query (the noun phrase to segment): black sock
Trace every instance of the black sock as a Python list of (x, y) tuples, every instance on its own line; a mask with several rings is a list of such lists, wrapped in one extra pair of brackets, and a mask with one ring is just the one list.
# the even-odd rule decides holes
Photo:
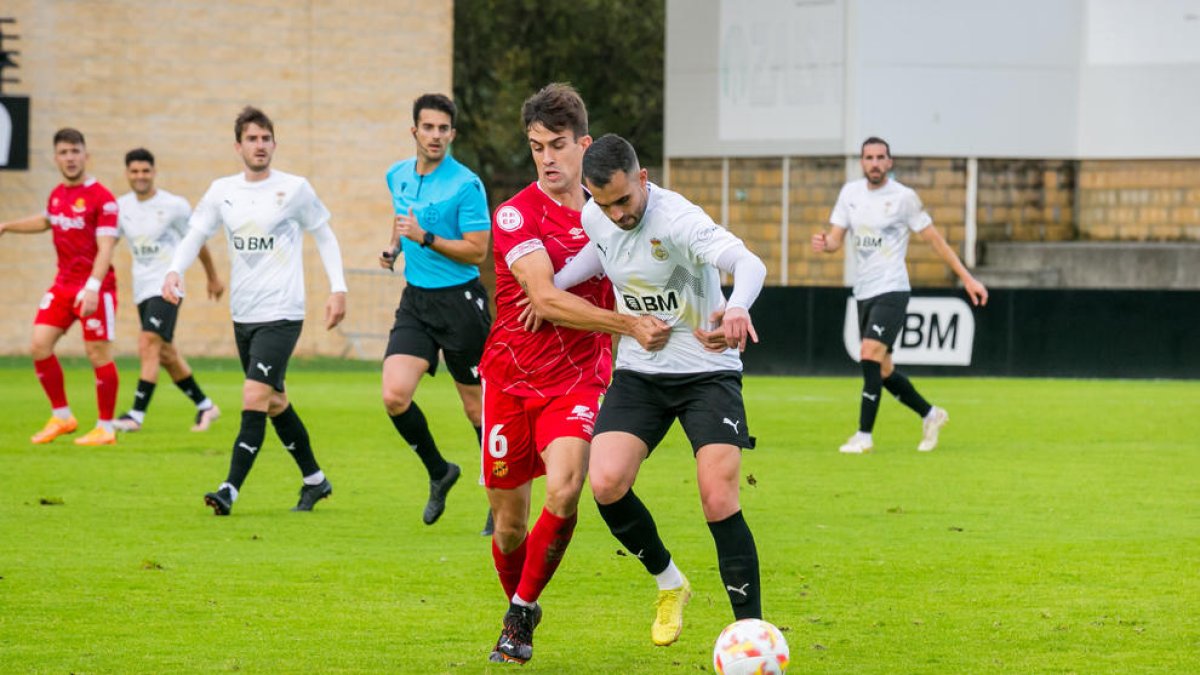
[(672, 557), (659, 536), (653, 517), (643, 503), (631, 489), (617, 501), (607, 505), (597, 503), (600, 514), (612, 533), (631, 555), (637, 557), (651, 574), (658, 574), (665, 571)]
[(150, 382), (139, 378), (136, 386), (133, 410), (144, 413), (147, 409), (156, 386), (155, 382)]
[(186, 378), (176, 381), (175, 385), (185, 393), (194, 404), (198, 405), (207, 398), (206, 396), (194, 379), (193, 375), (189, 374)]
[(289, 452), (305, 477), (312, 475), (318, 472), (320, 468), (312, 451), (307, 431), (293, 405), (289, 404), (285, 410), (271, 420), (277, 435), (284, 446)]
[(902, 375), (898, 370), (894, 370), (891, 375), (882, 382), (883, 386), (899, 400), (923, 418), (928, 414), (932, 407), (916, 390), (906, 376)]
[(864, 381), (864, 385), (861, 396), (860, 419), (859, 431), (865, 433), (872, 433), (880, 402), (879, 399), (882, 389), (881, 363), (864, 359), (861, 363)]
[(759, 566), (755, 543), (751, 532), (740, 511), (721, 521), (708, 523), (717, 549), (719, 570), (736, 619), (761, 618), (761, 597), (759, 587)]
[(409, 444), (425, 466), (431, 480), (440, 480), (448, 470), (448, 464), (441, 455), (429, 430), (425, 417), (416, 403), (412, 402), (409, 408), (404, 413), (390, 416), (395, 427), (405, 441)]
[(260, 411), (243, 410), (241, 426), (233, 447), (229, 472), (226, 481), (239, 490), (251, 468), (262, 446), (265, 435), (266, 412)]

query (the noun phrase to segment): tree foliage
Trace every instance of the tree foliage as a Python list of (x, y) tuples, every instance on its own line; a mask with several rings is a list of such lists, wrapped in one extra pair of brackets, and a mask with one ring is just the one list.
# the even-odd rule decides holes
[(496, 204), (536, 178), (519, 112), (523, 101), (547, 83), (558, 81), (572, 82), (587, 104), (591, 134), (617, 133), (631, 141), (638, 150), (643, 166), (656, 166), (662, 162), (665, 0), (457, 0), (455, 4), (454, 93), (459, 109), (455, 155), (479, 174), (491, 192), (489, 203)]

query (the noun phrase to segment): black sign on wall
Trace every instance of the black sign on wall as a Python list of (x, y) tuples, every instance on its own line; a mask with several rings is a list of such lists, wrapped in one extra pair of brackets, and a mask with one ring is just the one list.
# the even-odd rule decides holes
[(29, 166), (29, 115), (30, 101), (29, 97), (0, 96), (0, 170), (27, 170)]
[(5, 73), (5, 69), (14, 70), (19, 66), (14, 57), (20, 55), (19, 51), (6, 48), (5, 41), (11, 42), (19, 39), (19, 35), (5, 29), (16, 23), (14, 18), (8, 17), (0, 17), (0, 170), (28, 170), (29, 114), (29, 97), (3, 96), (3, 85), (19, 83), (19, 79)]

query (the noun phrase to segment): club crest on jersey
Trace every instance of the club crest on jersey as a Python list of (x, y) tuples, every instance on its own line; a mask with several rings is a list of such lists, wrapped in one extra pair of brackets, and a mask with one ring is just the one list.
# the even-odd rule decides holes
[(72, 206), (72, 210), (78, 213), (82, 213), (86, 211), (86, 202), (83, 197), (79, 197)]
[(495, 220), (498, 227), (505, 232), (513, 232), (521, 228), (523, 224), (523, 218), (519, 210), (511, 206), (504, 206), (496, 212)]
[(282, 207), (286, 196), (286, 192), (280, 191), (275, 193), (277, 204), (278, 207)]
[(656, 238), (650, 238), (651, 250), (651, 254), (654, 259), (660, 261), (665, 261), (669, 259), (669, 254), (666, 249), (662, 244), (661, 240)]
[(500, 478), (505, 477), (508, 473), (509, 468), (506, 462), (501, 460), (495, 460), (492, 464), (491, 472), (493, 477)]

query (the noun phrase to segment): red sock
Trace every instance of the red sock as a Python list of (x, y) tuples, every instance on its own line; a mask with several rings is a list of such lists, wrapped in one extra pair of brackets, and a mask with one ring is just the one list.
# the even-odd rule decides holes
[(530, 602), (535, 602), (554, 574), (562, 559), (573, 534), (577, 519), (577, 514), (573, 514), (567, 518), (560, 518), (544, 508), (527, 539), (528, 551), (517, 592), (521, 599)]
[(494, 539), (492, 543), (492, 553), (496, 570), (505, 593), (506, 601), (510, 602), (519, 584), (526, 557), (526, 550), (527, 537), (517, 548), (507, 554), (501, 552)]
[(118, 372), (114, 362), (109, 363), (95, 368), (96, 386), (98, 409), (98, 421), (111, 421), (115, 410), (118, 388)]
[(35, 371), (40, 382), (53, 408), (63, 408), (68, 406), (67, 398), (65, 393), (63, 372), (60, 364), (56, 356), (52, 354), (49, 358), (38, 361), (34, 361)]

